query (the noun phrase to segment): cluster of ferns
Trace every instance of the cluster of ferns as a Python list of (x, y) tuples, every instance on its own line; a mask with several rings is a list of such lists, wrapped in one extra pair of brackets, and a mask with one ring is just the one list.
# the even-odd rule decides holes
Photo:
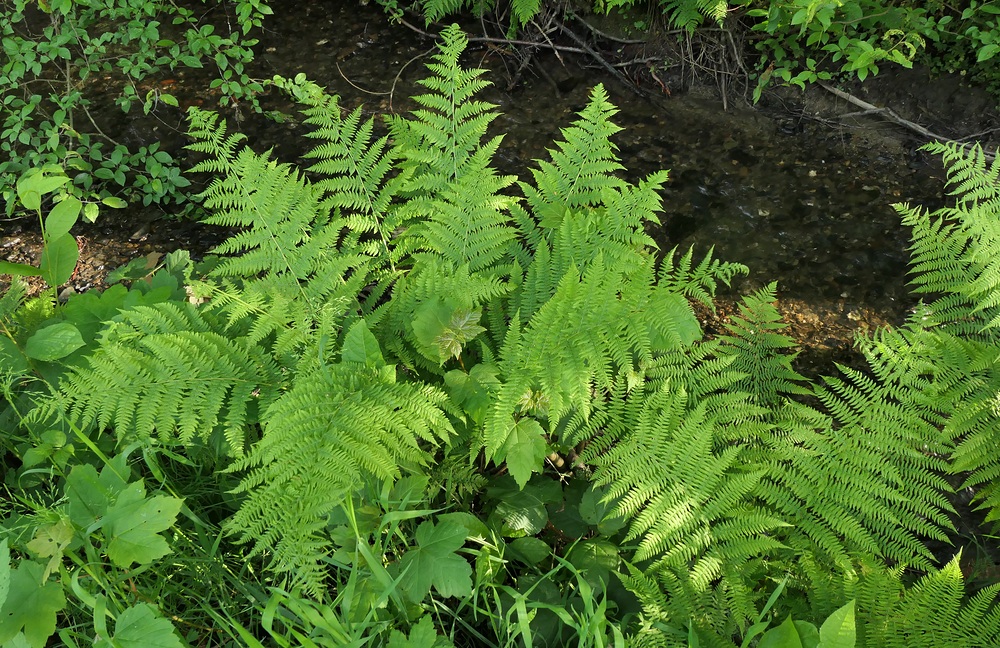
[(602, 487), (610, 516), (622, 519), (620, 580), (641, 604), (642, 612), (627, 628), (632, 646), (684, 646), (691, 630), (708, 646), (727, 646), (756, 616), (777, 582), (787, 577), (786, 596), (801, 617), (823, 618), (852, 599), (857, 602), (858, 646), (1000, 646), (999, 584), (970, 595), (955, 560), (943, 564), (927, 545), (955, 538), (951, 498), (958, 474), (991, 519), (1000, 514), (1000, 423), (997, 416), (1000, 298), (1000, 193), (997, 164), (989, 167), (981, 154), (940, 145), (957, 197), (956, 206), (934, 212), (897, 207), (913, 234), (913, 283), (928, 298), (903, 327), (857, 340), (871, 368), (811, 383), (793, 370), (794, 344), (782, 331), (773, 285), (745, 297), (723, 336), (706, 337), (691, 304), (711, 306), (716, 289), (746, 269), (691, 252), (660, 254), (644, 228), (659, 221), (665, 172), (627, 183), (613, 144), (615, 111), (602, 87), (527, 178), (502, 175), (491, 164), (502, 137), (487, 137), (495, 106), (477, 99), (484, 73), (458, 65), (466, 40), (454, 27), (446, 31), (412, 115), (388, 117), (386, 134), (305, 79), (275, 81), (300, 103), (315, 142), (306, 171), (254, 151), (215, 114), (193, 109), (188, 117), (200, 171), (213, 177), (203, 197), (212, 223), (237, 229), (209, 263), (184, 269), (189, 299), (124, 308), (102, 331), (97, 349), (61, 380), (55, 397), (38, 405), (37, 417), (63, 417), (79, 429), (104, 429), (124, 443), (180, 445), (226, 474), (238, 501), (223, 528), (266, 560), (275, 577), (313, 598), (329, 595), (330, 512), (369, 488), (415, 474), (441, 485), (450, 474), (455, 501), (474, 501), (486, 475), (507, 472), (521, 487), (543, 474), (550, 453), (575, 451), (573, 478)]

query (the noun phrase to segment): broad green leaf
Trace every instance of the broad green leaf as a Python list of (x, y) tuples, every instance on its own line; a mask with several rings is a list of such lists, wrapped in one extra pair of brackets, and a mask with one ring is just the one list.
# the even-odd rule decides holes
[(183, 644), (175, 633), (172, 623), (161, 615), (157, 609), (148, 604), (142, 603), (128, 608), (119, 615), (111, 641), (106, 646), (117, 648), (183, 648)]
[(127, 206), (127, 202), (117, 197), (112, 196), (108, 196), (101, 199), (101, 202), (105, 205), (112, 208), (124, 208)]
[(94, 223), (99, 215), (99, 205), (96, 203), (85, 203), (83, 210), (83, 217), (87, 222)]
[(0, 609), (2, 609), (6, 602), (9, 593), (11, 577), (10, 560), (10, 553), (8, 545), (8, 541), (5, 537), (0, 543)]
[(496, 508), (490, 516), (491, 523), (506, 537), (533, 536), (540, 532), (548, 522), (547, 505), (561, 501), (562, 491), (559, 483), (553, 480), (539, 478), (522, 489), (511, 484), (509, 489), (490, 489), (490, 495), (499, 500)]
[(56, 204), (49, 213), (45, 220), (44, 235), (46, 241), (52, 241), (68, 233), (76, 223), (83, 206), (82, 202), (74, 196), (68, 196), (63, 200)]
[(535, 566), (553, 554), (552, 548), (547, 543), (540, 539), (535, 537), (521, 537), (515, 539), (508, 544), (508, 551), (512, 553), (512, 557), (530, 566)]
[(0, 609), (0, 644), (10, 641), (23, 631), (28, 643), (34, 648), (41, 648), (45, 646), (49, 637), (56, 631), (57, 614), (65, 607), (66, 602), (62, 587), (58, 582), (48, 582), (43, 579), (44, 566), (34, 562), (22, 560), (18, 566), (11, 574), (7, 599)]
[(50, 558), (43, 574), (43, 579), (47, 579), (50, 574), (57, 571), (62, 561), (65, 549), (69, 546), (74, 537), (74, 528), (69, 519), (61, 518), (57, 523), (37, 528), (33, 538), (27, 545), (27, 549), (42, 558)]
[(449, 520), (443, 520), (435, 524), (429, 521), (422, 522), (415, 533), (416, 546), (408, 550), (399, 563), (399, 573), (403, 575), (400, 587), (412, 602), (421, 602), (433, 587), (443, 598), (452, 596), (461, 598), (472, 594), (472, 570), (468, 561), (455, 553), (465, 544), (467, 531), (463, 525)]
[(437, 340), (444, 331), (455, 309), (449, 307), (442, 299), (438, 298), (422, 303), (417, 309), (411, 324), (417, 343), (417, 347), (421, 354), (431, 361), (441, 364), (448, 358), (442, 356)]
[(27, 208), (36, 211), (40, 209), (42, 195), (53, 191), (70, 181), (67, 175), (48, 175), (44, 172), (29, 172), (16, 181), (16, 190), (21, 203)]
[(29, 369), (28, 360), (24, 354), (11, 339), (5, 336), (0, 336), (0, 373), (10, 375), (18, 375), (26, 373)]
[(26, 264), (15, 263), (7, 261), (0, 261), (0, 274), (6, 274), (16, 276), (39, 276), (43, 273), (38, 267)]
[(505, 461), (509, 471), (519, 486), (523, 488), (530, 478), (533, 472), (541, 472), (544, 459), (547, 453), (547, 444), (544, 438), (544, 431), (539, 423), (533, 419), (525, 417), (521, 419), (510, 428), (505, 442), (500, 450), (498, 460)]
[(25, 343), (25, 354), (31, 358), (43, 361), (54, 361), (67, 356), (85, 344), (80, 332), (74, 325), (68, 322), (60, 322), (37, 330)]
[(112, 563), (128, 569), (133, 563), (146, 564), (167, 554), (170, 550), (166, 540), (158, 534), (172, 526), (181, 507), (182, 500), (167, 496), (145, 497), (145, 490), (141, 482), (131, 483), (120, 493), (116, 502), (108, 510), (104, 519), (103, 528), (105, 537), (110, 539), (106, 544), (105, 550)]
[(782, 624), (766, 632), (761, 638), (757, 648), (803, 648), (801, 642), (799, 635), (790, 616), (789, 616)]
[(444, 379), (450, 396), (472, 419), (475, 424), (481, 425), (485, 419), (488, 411), (493, 402), (495, 394), (500, 384), (497, 376), (500, 370), (493, 364), (479, 363), (473, 366), (468, 373), (460, 369), (456, 369), (446, 373)]
[(854, 648), (856, 643), (855, 602), (852, 600), (829, 616), (821, 626), (819, 632), (820, 641), (819, 648)]
[(369, 330), (364, 320), (360, 320), (352, 325), (345, 336), (342, 354), (342, 361), (362, 363), (374, 367), (382, 367), (385, 363), (377, 339)]
[(434, 626), (431, 616), (425, 614), (415, 625), (411, 626), (409, 637), (398, 630), (392, 630), (387, 648), (449, 648), (454, 645), (444, 637), (439, 636)]
[(794, 624), (801, 640), (803, 648), (818, 648), (820, 641), (819, 630), (813, 624), (806, 621), (795, 620)]
[(79, 247), (75, 238), (68, 233), (46, 242), (40, 260), (39, 266), (41, 270), (41, 275), (50, 286), (57, 287), (67, 282), (73, 274), (79, 257)]
[(575, 545), (566, 558), (575, 568), (585, 573), (588, 582), (596, 585), (598, 581), (606, 585), (610, 577), (610, 573), (618, 568), (620, 561), (619, 551), (617, 546), (605, 540), (595, 538), (586, 540)]

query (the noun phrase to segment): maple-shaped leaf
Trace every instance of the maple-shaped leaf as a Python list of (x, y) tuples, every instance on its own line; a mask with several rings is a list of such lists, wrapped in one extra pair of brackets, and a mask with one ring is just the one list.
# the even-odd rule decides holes
[(497, 460), (505, 460), (508, 470), (518, 484), (522, 488), (527, 484), (533, 472), (541, 472), (543, 465), (543, 461), (548, 451), (543, 429), (538, 422), (530, 418), (522, 418), (511, 426), (506, 439), (498, 454)]
[(418, 623), (412, 626), (408, 637), (398, 630), (392, 630), (387, 648), (453, 648), (453, 644), (446, 638), (438, 635), (430, 615), (424, 615)]
[(42, 558), (50, 558), (43, 574), (43, 580), (47, 579), (50, 574), (58, 569), (63, 557), (65, 549), (69, 546), (74, 537), (74, 528), (69, 519), (61, 518), (58, 522), (36, 529), (33, 539), (27, 545), (27, 549)]
[(30, 561), (23, 561), (11, 572), (8, 596), (0, 611), (0, 644), (4, 644), (14, 639), (22, 630), (27, 643), (34, 648), (42, 648), (56, 629), (57, 613), (67, 605), (62, 586), (55, 582), (48, 582), (43, 579), (44, 566)]
[(427, 521), (421, 523), (415, 532), (417, 546), (408, 550), (398, 564), (398, 572), (404, 576), (400, 586), (410, 600), (416, 602), (422, 601), (432, 587), (443, 597), (455, 596), (461, 598), (472, 594), (471, 565), (455, 552), (466, 542), (467, 530), (463, 525), (451, 520), (442, 520), (437, 524)]
[(167, 554), (170, 550), (166, 540), (158, 534), (172, 526), (181, 507), (182, 500), (167, 496), (145, 497), (145, 490), (142, 482), (134, 482), (122, 490), (113, 506), (109, 507), (103, 521), (104, 536), (109, 540), (104, 549), (112, 562), (121, 567), (128, 568), (134, 563), (146, 564)]
[(170, 621), (162, 617), (158, 610), (149, 604), (141, 603), (126, 609), (120, 614), (116, 623), (113, 637), (96, 643), (94, 648), (183, 648), (183, 644), (174, 632), (174, 628)]
[(462, 345), (472, 340), (487, 329), (477, 324), (481, 318), (481, 310), (459, 310), (453, 314), (445, 327), (435, 340), (442, 358), (446, 359), (461, 356)]

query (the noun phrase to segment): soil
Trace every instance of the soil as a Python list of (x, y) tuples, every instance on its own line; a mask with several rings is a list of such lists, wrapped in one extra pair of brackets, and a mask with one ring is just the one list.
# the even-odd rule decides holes
[[(902, 321), (914, 303), (906, 287), (906, 237), (890, 204), (901, 199), (933, 208), (944, 203), (943, 174), (936, 160), (917, 150), (923, 139), (878, 115), (842, 116), (859, 110), (816, 85), (803, 92), (788, 89), (769, 92), (755, 109), (733, 95), (734, 83), (724, 103), (714, 78), (668, 67), (657, 75), (652, 67), (621, 66), (628, 77), (638, 80), (647, 97), (638, 98), (587, 57), (557, 56), (539, 49), (530, 67), (519, 69), (521, 59), (490, 43), (472, 43), (466, 64), (489, 68), (496, 85), (486, 97), (501, 106), (496, 131), (507, 133), (498, 163), (505, 171), (523, 174), (526, 162), (539, 157), (585, 103), (593, 83), (604, 82), (621, 112), (616, 120), (626, 128), (618, 140), (622, 159), (634, 179), (664, 167), (671, 169), (663, 226), (651, 232), (664, 250), (715, 247), (715, 257), (749, 265), (752, 275), (721, 295), (716, 313), (702, 313), (706, 331), (719, 331), (741, 295), (775, 280), (779, 281), (779, 308), (789, 325), (787, 332), (803, 346), (796, 367), (809, 377), (831, 372), (834, 362), (859, 365), (852, 343), (856, 334)], [(348, 108), (365, 101), (374, 111), (405, 111), (431, 44), (414, 31), (388, 25), (379, 11), (327, 1), (304, 2), (274, 16), (262, 38), (254, 74), (260, 78), (302, 71), (342, 96)], [(979, 134), (987, 147), (996, 148), (1000, 123), (995, 99), (956, 76), (931, 79), (925, 70), (885, 67), (876, 78), (839, 87), (953, 139)], [(223, 239), (225, 232), (193, 222), (159, 217), (153, 210), (104, 210), (97, 224), (79, 227), (81, 263), (63, 293), (104, 287), (106, 272), (136, 257), (163, 254), (182, 246), (198, 257)], [(287, 160), (295, 160), (305, 148), (297, 121), (275, 124), (236, 105), (226, 111), (259, 150), (272, 147)], [(138, 144), (153, 135), (183, 158), (181, 112), (164, 107), (148, 122), (130, 116), (124, 122), (111, 107), (102, 125)], [(41, 244), (36, 222), (22, 220), (0, 224), (0, 258), (37, 264)], [(211, 104), (213, 98), (198, 91), (208, 85), (192, 72), (168, 80), (181, 102)], [(624, 60), (641, 60), (651, 54), (666, 57), (676, 39), (667, 33), (660, 42), (601, 51)], [(266, 109), (289, 111), (290, 106), (273, 92), (261, 98)], [(593, 25), (601, 30), (630, 34), (606, 20)]]

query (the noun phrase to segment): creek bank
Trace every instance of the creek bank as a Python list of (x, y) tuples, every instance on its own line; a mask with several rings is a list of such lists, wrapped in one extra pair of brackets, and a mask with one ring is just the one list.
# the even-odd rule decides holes
[[(906, 286), (907, 235), (890, 203), (903, 201), (936, 207), (944, 201), (941, 165), (915, 150), (918, 142), (896, 127), (872, 122), (832, 128), (833, 118), (821, 110), (842, 111), (822, 90), (769, 92), (758, 110), (731, 99), (725, 111), (713, 84), (685, 87), (683, 75), (660, 77), (670, 94), (654, 83), (646, 98), (638, 97), (589, 57), (538, 50), (530, 66), (519, 71), (516, 53), (488, 42), (473, 42), (465, 58), (466, 66), (487, 68), (493, 85), (483, 96), (500, 106), (494, 132), (506, 134), (496, 163), (506, 172), (526, 177), (532, 160), (541, 158), (585, 104), (592, 86), (603, 82), (620, 111), (615, 120), (625, 129), (615, 139), (629, 180), (635, 181), (660, 168), (670, 169), (661, 226), (650, 230), (662, 250), (695, 246), (698, 257), (714, 246), (716, 258), (747, 264), (752, 275), (721, 295), (717, 315), (704, 314), (706, 330), (716, 330), (736, 307), (735, 297), (777, 280), (780, 308), (790, 325), (788, 331), (803, 347), (798, 366), (809, 375), (832, 371), (831, 361), (857, 363), (851, 345), (855, 332), (901, 322), (914, 301)], [(364, 104), (366, 114), (408, 111), (433, 43), (412, 30), (389, 24), (379, 9), (336, 0), (285, 2), (266, 25), (251, 74), (257, 78), (303, 73), (340, 96), (345, 109)], [(149, 213), (132, 209), (122, 214), (105, 209), (97, 225), (81, 231), (83, 258), (71, 285), (77, 290), (101, 286), (106, 270), (135, 257), (187, 248), (200, 255), (226, 234), (200, 225), (160, 219), (143, 229), (133, 219), (149, 220)], [(241, 129), (258, 152), (272, 147), (281, 159), (298, 162), (310, 143), (297, 116), (280, 124), (235, 105), (224, 110), (232, 129)], [(110, 104), (101, 116), (103, 126), (138, 144), (153, 135), (184, 161), (183, 111), (160, 105), (151, 117), (123, 116)], [(37, 261), (40, 243), (29, 222), (0, 225), (0, 255), (19, 262)], [(212, 104), (205, 73), (177, 73), (172, 91), (183, 104)], [(261, 97), (265, 110), (292, 112), (294, 108), (274, 90)], [(948, 90), (921, 92), (911, 78), (902, 76), (896, 87), (921, 97), (948, 96)], [(640, 52), (637, 45), (623, 46), (622, 56), (649, 56), (667, 48), (661, 41)], [(972, 112), (954, 119), (956, 126), (979, 128)], [(979, 106), (954, 101), (941, 109)], [(504, 80), (516, 74), (519, 82), (509, 90)]]

